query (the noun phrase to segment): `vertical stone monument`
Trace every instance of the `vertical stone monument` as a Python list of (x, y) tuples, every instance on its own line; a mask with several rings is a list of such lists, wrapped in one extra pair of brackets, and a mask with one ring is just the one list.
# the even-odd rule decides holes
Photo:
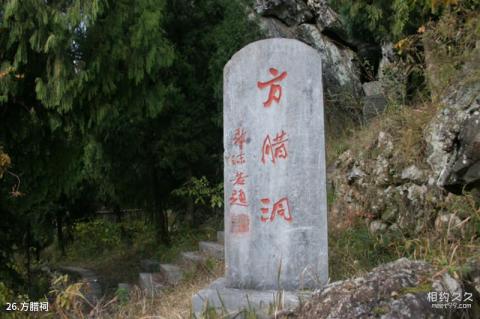
[[(224, 153), (225, 229), (225, 278), (214, 283), (211, 287), (201, 291), (194, 297), (194, 311), (200, 300), (208, 300), (210, 304), (216, 304), (215, 298), (219, 295), (225, 298), (222, 302), (230, 309), (241, 305), (241, 295), (248, 295), (249, 303), (257, 301), (267, 303), (272, 294), (267, 291), (294, 291), (319, 287), (328, 281), (327, 213), (323, 95), (321, 57), (316, 50), (301, 42), (289, 39), (269, 39), (252, 43), (237, 52), (224, 68)], [(295, 295), (289, 294), (286, 299), (294, 299)]]

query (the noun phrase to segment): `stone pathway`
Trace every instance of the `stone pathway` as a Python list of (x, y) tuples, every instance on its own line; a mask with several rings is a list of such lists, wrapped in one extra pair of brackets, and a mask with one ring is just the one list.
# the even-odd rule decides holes
[(224, 259), (224, 231), (217, 231), (217, 241), (203, 241), (199, 242), (199, 251), (189, 251), (181, 253), (178, 260), (172, 264), (166, 264), (156, 261), (148, 259), (141, 261), (141, 267), (143, 272), (139, 274), (139, 283), (140, 287), (150, 294), (159, 294), (164, 288), (178, 285), (183, 279), (185, 272), (191, 271), (197, 267), (205, 264), (209, 257), (221, 260)]
[(97, 275), (92, 271), (88, 269), (79, 267), (71, 266), (60, 266), (57, 270), (62, 273), (68, 274), (68, 275), (80, 278), (80, 282), (87, 283), (87, 289), (85, 289), (84, 294), (85, 298), (91, 303), (94, 304), (102, 298), (102, 289)]

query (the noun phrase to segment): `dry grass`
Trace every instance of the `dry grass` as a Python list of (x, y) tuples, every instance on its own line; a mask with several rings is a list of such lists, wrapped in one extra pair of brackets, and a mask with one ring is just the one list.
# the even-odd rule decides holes
[(400, 232), (392, 232), (374, 235), (369, 232), (364, 216), (356, 216), (350, 228), (346, 229), (337, 229), (332, 227), (329, 231), (329, 260), (332, 280), (339, 280), (364, 274), (380, 264), (404, 257), (415, 260), (424, 260), (429, 262), (437, 269), (442, 272), (448, 272), (456, 278), (461, 278), (469, 260), (480, 257), (480, 240), (479, 236), (480, 218), (480, 208), (471, 195), (458, 196), (452, 194), (443, 204), (448, 207), (448, 212), (464, 219), (460, 224), (454, 224), (452, 218), (442, 231), (430, 229), (414, 237), (410, 237)]
[(55, 301), (51, 308), (52, 312), (42, 318), (57, 318), (68, 319), (73, 318), (84, 319), (88, 318), (109, 319), (176, 319), (191, 318), (191, 300), (193, 295), (200, 290), (204, 288), (217, 278), (223, 276), (224, 270), (224, 266), (223, 262), (209, 260), (206, 266), (199, 267), (190, 273), (186, 273), (185, 278), (180, 284), (174, 287), (165, 289), (159, 295), (151, 295), (147, 294), (135, 286), (129, 294), (123, 296), (118, 293), (112, 300), (104, 300), (95, 305), (90, 304), (84, 297), (81, 292), (84, 287), (78, 284), (60, 287), (55, 292)]
[(191, 299), (194, 294), (208, 285), (217, 278), (223, 276), (224, 266), (222, 262), (213, 262), (211, 267), (203, 267), (187, 275), (185, 280), (177, 286), (167, 290), (159, 296), (147, 296), (137, 290), (132, 293), (129, 302), (124, 305), (120, 305), (117, 309), (102, 318), (115, 319), (138, 318), (179, 319), (191, 317)]
[(199, 269), (189, 278), (188, 278), (180, 285), (164, 295), (161, 299), (158, 311), (160, 316), (164, 316), (162, 318), (174, 319), (186, 318), (190, 318), (191, 314), (191, 299), (193, 295), (210, 284), (214, 280), (224, 275), (224, 264), (221, 262), (215, 262), (214, 267), (210, 270), (206, 268)]

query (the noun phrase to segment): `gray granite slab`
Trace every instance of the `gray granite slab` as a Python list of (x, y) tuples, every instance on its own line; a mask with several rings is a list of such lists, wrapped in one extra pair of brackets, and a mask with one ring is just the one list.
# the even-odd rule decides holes
[(274, 289), (292, 290), (322, 286), (328, 279), (326, 176), (325, 161), (324, 115), (321, 57), (316, 50), (301, 42), (290, 39), (269, 39), (252, 43), (237, 52), (224, 68), (224, 158), (226, 287), (263, 290)]

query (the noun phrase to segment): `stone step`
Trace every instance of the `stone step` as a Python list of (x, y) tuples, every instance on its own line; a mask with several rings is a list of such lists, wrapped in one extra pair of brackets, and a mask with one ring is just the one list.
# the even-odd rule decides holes
[(71, 266), (63, 266), (58, 268), (61, 273), (65, 273), (72, 276), (79, 278), (80, 282), (86, 284), (83, 289), (83, 293), (88, 301), (92, 303), (96, 303), (102, 296), (102, 288), (99, 282), (97, 275), (91, 270), (79, 267)]
[(220, 244), (224, 245), (224, 241), (225, 237), (224, 231), (217, 231), (217, 242)]
[(192, 251), (188, 252), (182, 252), (181, 255), (181, 260), (182, 264), (189, 266), (193, 265), (197, 265), (205, 263), (207, 259), (208, 258), (200, 253), (201, 252), (195, 251)]
[(160, 271), (164, 278), (167, 283), (171, 285), (178, 285), (183, 278), (183, 273), (182, 269), (178, 266), (173, 264), (161, 264), (160, 267)]
[(139, 276), (139, 283), (140, 287), (144, 290), (146, 294), (151, 295), (156, 295), (160, 294), (163, 289), (165, 288), (163, 275), (160, 273), (140, 273)]
[(152, 259), (144, 259), (140, 261), (141, 270), (146, 273), (153, 273), (160, 272), (160, 267), (161, 263)]
[(204, 241), (200, 241), (199, 244), (199, 248), (201, 252), (212, 257), (222, 260), (224, 259), (224, 247), (223, 245), (216, 242)]

